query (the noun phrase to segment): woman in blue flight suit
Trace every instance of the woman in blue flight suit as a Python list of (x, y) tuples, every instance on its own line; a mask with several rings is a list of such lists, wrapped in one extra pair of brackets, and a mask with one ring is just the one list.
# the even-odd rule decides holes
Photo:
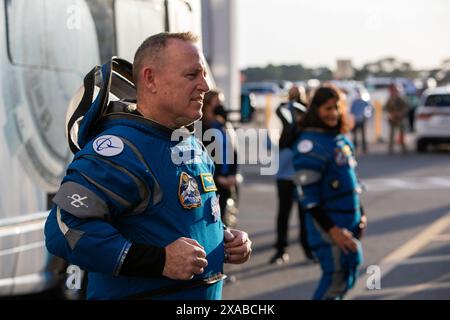
[(362, 249), (359, 240), (363, 230), (366, 226), (366, 219), (361, 206), (359, 197), (360, 189), (355, 171), (356, 162), (354, 156), (353, 145), (343, 133), (348, 131), (345, 113), (339, 111), (338, 105), (339, 97), (338, 91), (331, 87), (320, 87), (313, 97), (308, 111), (302, 119), (297, 139), (293, 146), (295, 175), (294, 180), (297, 186), (300, 202), (306, 213), (306, 225), (309, 245), (320, 263), (322, 271), (322, 277), (314, 295), (312, 299), (341, 299), (344, 295), (354, 284), (357, 278), (358, 267), (362, 262)]

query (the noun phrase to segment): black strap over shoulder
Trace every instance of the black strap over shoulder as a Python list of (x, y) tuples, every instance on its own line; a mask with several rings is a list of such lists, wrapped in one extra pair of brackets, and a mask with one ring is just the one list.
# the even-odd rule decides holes
[(78, 149), (70, 138), (70, 131), (75, 122), (84, 114), (85, 114), (90, 107), (92, 102), (94, 90), (95, 82), (95, 75), (101, 67), (96, 66), (84, 77), (84, 93), (81, 101), (78, 107), (70, 119), (68, 123), (68, 140), (69, 146), (72, 152), (75, 153), (79, 150)]
[[(93, 136), (96, 125), (101, 118), (110, 112), (109, 107), (110, 102), (119, 100), (136, 98), (136, 90), (132, 80), (132, 63), (117, 57), (112, 57), (109, 61), (101, 66), (95, 66), (84, 78), (83, 85), (72, 99), (69, 105), (69, 112), (73, 113), (68, 120), (67, 127), (67, 137), (70, 150), (75, 154)], [(95, 90), (96, 86), (99, 90), (98, 96), (94, 98)], [(74, 127), (78, 120), (80, 122), (78, 127)]]

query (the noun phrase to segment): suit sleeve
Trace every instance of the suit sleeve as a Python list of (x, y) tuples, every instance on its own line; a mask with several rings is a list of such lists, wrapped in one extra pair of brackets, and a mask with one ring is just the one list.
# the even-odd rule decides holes
[(293, 161), (295, 172), (294, 181), (298, 188), (301, 204), (306, 209), (320, 205), (320, 185), (323, 173), (326, 168), (328, 159), (321, 146), (309, 140), (304, 139), (299, 141), (293, 148), (294, 157)]
[(139, 163), (136, 159), (128, 160), (127, 165), (119, 165), (127, 160), (126, 155), (118, 157), (115, 161), (90, 154), (85, 154), (75, 159), (69, 167), (59, 190), (53, 200), (54, 204), (45, 225), (45, 240), (48, 251), (54, 255), (61, 257), (87, 271), (119, 275), (122, 266), (132, 245), (131, 241), (123, 236), (114, 226), (114, 221), (124, 215), (132, 213), (138, 213), (151, 204), (153, 186), (143, 179), (137, 174)]
[(321, 204), (321, 190), (320, 185), (329, 160), (329, 157), (325, 150), (318, 144), (309, 140), (300, 140), (297, 145), (294, 146), (294, 166), (295, 172), (294, 181), (297, 187), (300, 203), (305, 210), (309, 211), (315, 220), (320, 224), (323, 229), (327, 231), (334, 226), (334, 223), (322, 209)]

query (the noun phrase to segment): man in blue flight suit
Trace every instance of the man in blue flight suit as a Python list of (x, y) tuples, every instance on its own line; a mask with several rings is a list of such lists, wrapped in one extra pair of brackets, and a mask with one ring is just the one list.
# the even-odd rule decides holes
[(345, 118), (339, 113), (337, 105), (338, 95), (334, 88), (320, 87), (312, 99), (311, 105), (301, 122), (301, 133), (293, 148), (294, 156), (295, 180), (300, 198), (301, 204), (307, 213), (305, 218), (309, 244), (314, 254), (319, 261), (322, 269), (322, 277), (314, 295), (312, 299), (341, 299), (354, 284), (357, 278), (358, 267), (362, 262), (362, 249), (359, 240), (362, 231), (365, 227), (366, 221), (359, 198), (360, 188), (355, 171), (356, 161), (353, 154), (353, 147), (351, 143), (343, 133), (346, 127)]
[[(196, 37), (190, 33), (162, 33), (146, 39), (136, 52), (133, 67), (133, 77), (137, 92), (137, 105), (134, 111), (109, 114), (96, 123), (87, 136), (78, 138), (80, 151), (76, 153), (58, 192), (53, 200), (54, 204), (45, 226), (46, 245), (50, 253), (61, 257), (87, 271), (89, 276), (87, 299), (151, 298), (160, 299), (221, 299), (223, 262), (245, 263), (251, 254), (251, 242), (246, 233), (238, 230), (224, 230), (214, 186), (211, 182), (214, 171), (213, 163), (199, 142), (186, 128), (202, 116), (203, 95), (210, 89), (205, 78), (205, 66), (201, 54), (195, 45)], [(183, 141), (171, 141), (175, 129)]]

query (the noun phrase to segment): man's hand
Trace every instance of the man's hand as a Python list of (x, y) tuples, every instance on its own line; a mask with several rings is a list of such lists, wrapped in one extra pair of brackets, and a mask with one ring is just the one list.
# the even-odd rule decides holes
[(357, 246), (357, 240), (353, 238), (353, 233), (348, 230), (345, 228), (340, 228), (336, 226), (333, 226), (329, 231), (329, 233), (332, 239), (346, 255), (350, 252), (348, 251), (356, 252), (358, 247)]
[(189, 280), (193, 278), (195, 274), (200, 274), (204, 272), (204, 268), (208, 265), (206, 258), (206, 254), (203, 247), (195, 240), (183, 237), (182, 237), (165, 247), (166, 255), (165, 265), (162, 274), (169, 278), (177, 280)]
[(222, 187), (228, 189), (237, 185), (237, 181), (235, 176), (233, 175), (229, 175), (231, 176), (218, 176), (217, 179), (218, 184)]
[(357, 239), (361, 239), (363, 237), (364, 233), (367, 228), (367, 216), (363, 215), (364, 216), (361, 216), (360, 222), (358, 226), (359, 231), (357, 235), (356, 236)]
[(249, 238), (247, 233), (239, 230), (233, 229), (228, 229), (224, 231), (225, 250), (226, 256), (225, 262), (236, 264), (241, 264), (249, 260), (252, 251), (251, 246), (252, 242)]

